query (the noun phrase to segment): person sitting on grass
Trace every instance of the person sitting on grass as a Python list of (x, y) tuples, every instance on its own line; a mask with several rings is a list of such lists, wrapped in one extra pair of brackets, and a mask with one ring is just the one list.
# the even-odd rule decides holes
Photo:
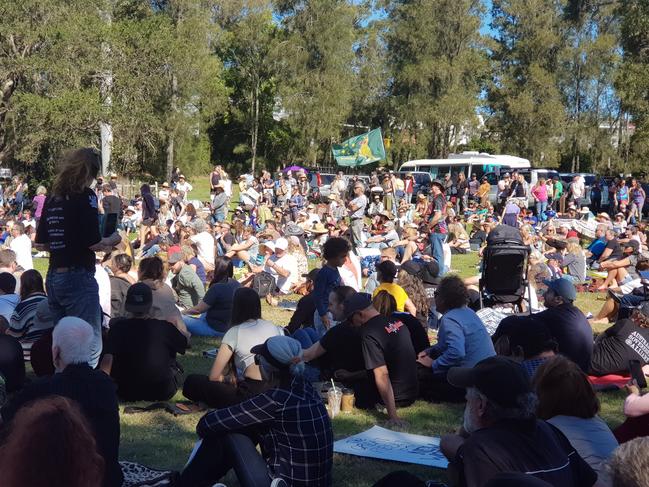
[(313, 269), (305, 275), (306, 280), (304, 287), (307, 294), (301, 297), (297, 303), (296, 308), (286, 328), (287, 333), (292, 335), (298, 330), (303, 329), (312, 329), (315, 333), (314, 324), (314, 314), (316, 310), (315, 303), (315, 298), (313, 292), (314, 285), (319, 269)]
[(203, 402), (214, 408), (227, 407), (241, 402), (268, 389), (272, 385), (263, 380), (258, 364), (254, 364), (254, 356), (249, 350), (272, 336), (283, 336), (284, 329), (262, 318), (260, 297), (257, 292), (249, 288), (240, 288), (235, 291), (232, 302), (232, 315), (230, 327), (225, 334), (209, 375), (192, 374), (187, 377), (183, 390), (185, 397), (197, 402)]
[[(203, 336), (220, 336), (228, 329), (232, 312), (232, 301), (235, 291), (241, 287), (240, 283), (233, 278), (233, 263), (228, 257), (217, 257), (215, 260), (213, 278), (203, 298), (193, 307), (183, 310), (183, 320), (192, 335)], [(195, 317), (189, 315), (200, 315)]]
[(471, 367), (482, 360), (495, 355), (493, 344), (483, 323), (474, 311), (467, 307), (468, 301), (468, 290), (459, 276), (448, 276), (443, 279), (437, 289), (435, 300), (438, 313), (442, 314), (439, 327), (437, 344), (419, 353), (417, 360), (421, 397), (431, 401), (461, 401), (464, 395), (463, 390), (450, 385), (447, 380), (447, 374), (450, 367), (460, 366)]
[(402, 324), (406, 326), (409, 332), (415, 352), (415, 358), (421, 352), (429, 348), (430, 344), (426, 330), (421, 324), (419, 320), (408, 313), (403, 312), (401, 313), (396, 311), (396, 302), (393, 296), (386, 291), (382, 290), (373, 297), (372, 304), (377, 311), (388, 319), (391, 324)]
[[(180, 476), (179, 487), (209, 487), (233, 469), (241, 486), (246, 487), (328, 487), (332, 484), (333, 435), (332, 426), (319, 393), (303, 378), (304, 366), (300, 344), (290, 337), (276, 336), (250, 350), (263, 378), (278, 383), (275, 387), (234, 406), (209, 412), (201, 418), (196, 429), (201, 440)], [(256, 444), (261, 446), (261, 454), (257, 451)]]
[(448, 475), (456, 486), (463, 487), (483, 486), (500, 473), (527, 473), (556, 486), (580, 486), (587, 487), (596, 485), (597, 475), (565, 438), (556, 428), (536, 417), (537, 398), (526, 373), (518, 363), (505, 357), (495, 356), (482, 361), (472, 367), (452, 367), (448, 373), (448, 380), (453, 386), (466, 389), (466, 403), (463, 425), (457, 434), (443, 436), (440, 442), (440, 449), (449, 461)]
[[(622, 245), (623, 253), (620, 258), (606, 261), (601, 263), (600, 269), (607, 272), (607, 277), (604, 282), (598, 289), (599, 290), (622, 288), (626, 285), (633, 287), (632, 281), (637, 281), (639, 277), (635, 270), (636, 266), (640, 260), (640, 243), (636, 240), (630, 240)], [(629, 293), (629, 288), (624, 290)]]
[(176, 361), (176, 353), (184, 354), (189, 340), (171, 323), (150, 317), (152, 301), (152, 291), (145, 283), (136, 283), (130, 287), (127, 293), (125, 304), (126, 317), (115, 318), (111, 321), (109, 331), (104, 343), (103, 356), (99, 367), (116, 381), (119, 397), (128, 401), (160, 401), (167, 400), (174, 396), (183, 378), (182, 368)]
[(329, 311), (329, 297), (332, 290), (341, 284), (341, 277), (338, 268), (344, 264), (348, 254), (351, 249), (349, 242), (345, 239), (340, 237), (328, 238), (323, 247), (323, 251), (322, 255), (325, 263), (319, 271), (315, 281), (313, 291), (316, 310), (314, 317), (314, 327), (321, 337), (326, 331), (336, 324)]
[(397, 407), (406, 407), (413, 403), (418, 396), (419, 390), (414, 348), (407, 327), (401, 323), (391, 323), (373, 307), (371, 295), (364, 293), (354, 293), (344, 301), (344, 316), (353, 325), (361, 328), (362, 350), (366, 370), (372, 373), (378, 394), (375, 401), (381, 401), (386, 408), (390, 424), (398, 426), (406, 424), (397, 414)]
[(538, 417), (553, 425), (563, 433), (582, 458), (596, 471), (601, 482), (607, 479), (606, 463), (618, 444), (612, 432), (607, 425), (598, 415), (600, 407), (599, 401), (585, 373), (574, 363), (564, 357), (557, 356), (548, 360), (539, 367), (533, 381), (533, 385), (539, 400), (537, 411)]
[(379, 286), (374, 289), (373, 296), (375, 296), (382, 290), (386, 291), (394, 297), (397, 305), (397, 312), (408, 312), (415, 317), (417, 316), (417, 309), (403, 288), (394, 282), (398, 271), (396, 265), (390, 261), (381, 261), (376, 267)]
[(119, 410), (115, 387), (110, 378), (102, 371), (92, 369), (89, 364), (93, 355), (94, 335), (93, 328), (85, 321), (76, 317), (64, 317), (58, 322), (53, 331), (52, 344), (53, 362), (57, 372), (53, 376), (40, 379), (29, 384), (2, 407), (0, 414), (4, 423), (10, 425), (21, 409), (35, 400), (51, 396), (62, 396), (78, 402), (84, 415), (92, 427), (99, 454), (103, 457), (105, 468), (103, 487), (121, 487), (123, 476), (118, 460), (120, 433)]
[(621, 318), (599, 335), (595, 341), (591, 363), (590, 374), (600, 376), (611, 374), (627, 374), (630, 360), (638, 360), (642, 366), (649, 364), (649, 302), (645, 302), (640, 308), (632, 310), (629, 318)]
[(185, 309), (194, 307), (203, 299), (205, 292), (205, 288), (199, 277), (192, 267), (184, 261), (184, 255), (182, 251), (178, 251), (168, 256), (168, 262), (173, 276), (171, 280), (173, 289), (178, 297), (178, 305)]

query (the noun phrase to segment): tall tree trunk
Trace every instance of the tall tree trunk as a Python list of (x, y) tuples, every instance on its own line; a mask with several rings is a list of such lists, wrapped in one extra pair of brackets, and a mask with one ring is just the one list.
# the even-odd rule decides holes
[[(173, 125), (169, 131), (166, 153), (166, 175), (167, 179), (170, 179), (174, 166), (174, 156), (175, 134), (175, 130)], [(177, 108), (177, 99), (178, 81), (176, 75), (172, 73), (171, 82), (172, 83), (171, 90), (171, 107), (172, 117), (174, 116)]]
[(251, 171), (254, 176), (255, 173), (255, 169), (257, 153), (258, 136), (259, 128), (259, 104), (260, 81), (261, 80), (257, 79), (254, 86), (253, 91), (253, 124), (251, 138)]
[[(101, 43), (101, 55), (104, 68), (101, 75), (100, 82), (100, 92), (105, 113), (104, 118), (100, 123), (102, 170), (102, 174), (106, 175), (109, 169), (111, 160), (113, 140), (113, 133), (112, 126), (109, 121), (109, 115), (112, 105), (113, 74), (110, 65), (111, 45), (105, 41)], [(106, 9), (101, 11), (100, 15), (102, 19), (107, 25), (109, 29), (112, 24), (112, 1), (108, 1)]]

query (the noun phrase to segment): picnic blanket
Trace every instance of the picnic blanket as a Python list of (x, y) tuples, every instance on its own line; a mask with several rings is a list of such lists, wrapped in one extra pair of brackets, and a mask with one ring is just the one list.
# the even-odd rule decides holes
[(334, 452), (359, 456), (428, 466), (443, 469), (447, 468), (448, 462), (439, 449), (439, 438), (392, 431), (378, 426), (374, 426), (366, 431), (334, 443)]
[(615, 374), (611, 374), (603, 376), (588, 376), (588, 379), (591, 384), (597, 390), (605, 389), (610, 388), (615, 388), (619, 389), (623, 388), (626, 384), (630, 382), (631, 378), (630, 376), (623, 376)]

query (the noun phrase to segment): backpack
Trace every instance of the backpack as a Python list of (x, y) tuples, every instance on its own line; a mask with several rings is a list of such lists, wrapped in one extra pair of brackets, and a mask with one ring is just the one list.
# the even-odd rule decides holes
[(153, 199), (155, 212), (159, 212), (160, 206), (160, 199), (155, 196), (153, 196)]
[(254, 275), (252, 282), (252, 288), (258, 293), (261, 298), (265, 297), (276, 289), (276, 281), (274, 276), (267, 272), (264, 271)]

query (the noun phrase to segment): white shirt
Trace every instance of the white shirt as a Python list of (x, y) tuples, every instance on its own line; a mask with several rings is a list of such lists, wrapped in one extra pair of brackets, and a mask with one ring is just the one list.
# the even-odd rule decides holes
[(215, 248), (215, 244), (214, 237), (208, 232), (205, 231), (189, 237), (191, 241), (196, 244), (197, 250), (197, 255), (200, 260), (208, 263), (214, 265)]
[(107, 325), (111, 316), (111, 285), (109, 276), (105, 268), (98, 264), (96, 264), (95, 274), (94, 276), (98, 285), (100, 306), (103, 312), (102, 319), (104, 325)]
[(192, 191), (193, 190), (193, 186), (189, 183), (185, 181), (185, 183), (177, 183), (176, 188), (177, 190), (182, 192), (183, 194), (183, 199), (186, 200), (187, 198), (188, 193)]
[(16, 253), (16, 263), (25, 270), (33, 269), (33, 263), (31, 251), (32, 247), (31, 239), (27, 235), (23, 234), (18, 237), (13, 239), (10, 244), (10, 248)]
[(574, 198), (579, 198), (583, 197), (585, 189), (584, 183), (584, 179), (580, 176), (574, 181), (573, 181), (570, 187), (572, 193)]
[(350, 265), (354, 268), (354, 272), (349, 268), (347, 264), (338, 268), (342, 283), (347, 286), (351, 287), (358, 292), (362, 289), (362, 273), (360, 261), (354, 252), (349, 252), (348, 256), (350, 260)]
[(284, 277), (279, 275), (275, 269), (266, 266), (265, 270), (275, 277), (277, 287), (281, 294), (290, 294), (290, 288), (294, 285), (298, 278), (299, 273), (298, 268), (297, 261), (294, 256), (285, 253), (280, 259), (275, 254), (269, 258), (279, 267), (288, 271), (290, 276)]

